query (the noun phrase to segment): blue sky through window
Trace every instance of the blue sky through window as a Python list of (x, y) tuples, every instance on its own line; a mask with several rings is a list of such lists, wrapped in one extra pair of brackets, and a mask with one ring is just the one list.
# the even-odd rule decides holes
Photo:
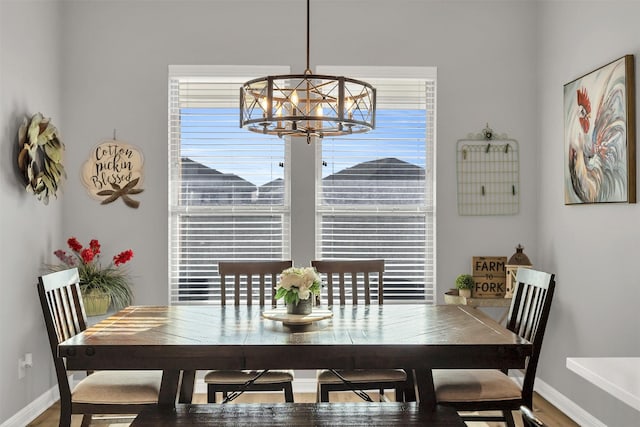
[[(233, 173), (259, 186), (276, 179), (282, 179), (284, 171), (279, 165), (283, 158), (283, 146), (277, 137), (253, 133), (239, 127), (239, 111), (234, 108), (187, 108), (181, 110), (181, 157), (188, 157), (222, 173)], [(426, 128), (426, 115), (424, 110), (399, 110), (379, 109), (376, 114), (376, 129), (368, 133), (343, 136), (335, 138), (326, 138), (323, 147), (323, 159), (329, 163), (323, 170), (323, 177), (365, 161), (391, 157), (425, 168), (426, 156), (425, 142)], [(261, 144), (266, 138), (277, 141), (272, 144)]]

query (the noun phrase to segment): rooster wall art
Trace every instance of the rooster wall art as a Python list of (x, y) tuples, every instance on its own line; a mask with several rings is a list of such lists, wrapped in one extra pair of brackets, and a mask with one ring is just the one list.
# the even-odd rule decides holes
[(565, 142), (565, 204), (571, 204), (613, 202), (624, 202), (635, 203), (635, 132), (634, 59), (632, 55), (627, 55), (599, 69), (564, 86)]

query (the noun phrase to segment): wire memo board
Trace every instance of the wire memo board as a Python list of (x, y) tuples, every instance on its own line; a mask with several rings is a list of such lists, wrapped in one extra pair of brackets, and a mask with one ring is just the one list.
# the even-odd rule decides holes
[(513, 139), (486, 140), (462, 139), (457, 141), (457, 175), (458, 209), (459, 215), (516, 215), (519, 211), (519, 149), (518, 142)]

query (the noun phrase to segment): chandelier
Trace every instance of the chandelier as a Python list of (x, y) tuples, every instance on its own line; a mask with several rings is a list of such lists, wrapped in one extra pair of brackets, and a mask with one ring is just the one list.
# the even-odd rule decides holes
[(307, 45), (306, 68), (304, 74), (274, 75), (251, 80), (243, 84), (240, 91), (240, 126), (254, 132), (280, 136), (305, 136), (309, 144), (312, 137), (336, 136), (367, 132), (375, 128), (376, 89), (366, 82), (342, 76), (316, 75), (311, 72), (309, 62), (309, 24), (310, 20), (309, 5), (310, 0), (307, 0)]

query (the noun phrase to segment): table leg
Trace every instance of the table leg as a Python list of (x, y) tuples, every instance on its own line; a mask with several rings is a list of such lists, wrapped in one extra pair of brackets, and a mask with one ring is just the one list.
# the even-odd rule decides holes
[(414, 371), (415, 379), (415, 383), (417, 387), (418, 395), (418, 400), (421, 408), (435, 412), (437, 404), (435, 394), (432, 371), (429, 369), (417, 369)]
[(195, 377), (196, 371), (192, 370), (190, 371), (182, 371), (182, 377), (181, 382), (179, 399), (179, 403), (192, 403), (193, 392), (194, 388)]
[(180, 378), (180, 370), (164, 370), (163, 372), (158, 403), (158, 405), (175, 407), (176, 399), (178, 392), (178, 386)]

